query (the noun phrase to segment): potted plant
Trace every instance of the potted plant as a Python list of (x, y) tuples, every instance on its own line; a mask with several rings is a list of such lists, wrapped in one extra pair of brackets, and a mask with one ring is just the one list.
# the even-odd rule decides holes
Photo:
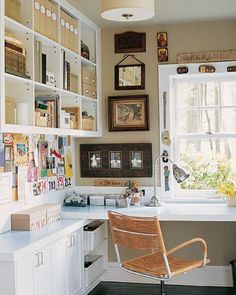
[(218, 187), (218, 192), (226, 201), (228, 207), (232, 207), (236, 206), (236, 187), (235, 183), (229, 181), (227, 182), (221, 183)]

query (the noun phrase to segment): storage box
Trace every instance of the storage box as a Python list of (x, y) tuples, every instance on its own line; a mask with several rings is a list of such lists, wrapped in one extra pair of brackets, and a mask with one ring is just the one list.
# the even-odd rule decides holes
[(94, 86), (95, 88), (96, 86), (96, 72), (94, 68), (90, 67), (82, 67), (82, 83), (86, 83)]
[(79, 83), (78, 80), (78, 76), (71, 73), (70, 76), (70, 91), (76, 93), (78, 93), (78, 89), (79, 91), (78, 87)]
[(37, 229), (43, 226), (47, 223), (46, 218), (46, 210), (45, 208), (41, 208), (35, 207), (36, 208), (27, 209), (11, 215), (11, 229), (14, 230), (30, 231), (31, 230)]
[(43, 127), (47, 127), (47, 120), (48, 122), (47, 118), (48, 116), (47, 111), (46, 109), (43, 113), (43, 110), (36, 110), (35, 113), (35, 126)]
[(85, 267), (84, 271), (85, 281), (85, 286), (86, 288), (91, 284), (103, 273), (104, 269), (104, 261), (103, 256), (93, 255), (86, 255), (85, 258)]
[(26, 57), (22, 54), (12, 50), (10, 48), (6, 47), (5, 48), (5, 71), (11, 74), (12, 74), (24, 77), (25, 78), (29, 78), (26, 74)]
[(97, 97), (97, 91), (95, 86), (84, 82), (82, 82), (82, 95), (92, 98), (96, 99)]
[(61, 205), (59, 204), (48, 203), (37, 207), (39, 208), (46, 209), (46, 220), (48, 224), (52, 223), (60, 219), (61, 219)]
[(21, 18), (21, 1), (17, 0), (5, 0), (5, 15), (9, 17), (10, 18), (14, 19), (15, 21), (20, 22)]
[(6, 97), (5, 100), (5, 123), (8, 124), (16, 124), (16, 104), (14, 98), (10, 97)]
[(85, 130), (89, 131), (93, 131), (95, 130), (94, 126), (94, 122), (95, 120), (93, 116), (83, 116), (82, 119), (82, 129)]
[[(73, 129), (79, 129), (81, 128), (80, 117), (80, 107), (62, 107), (62, 111), (63, 109), (66, 113), (70, 113), (70, 123), (72, 123), (73, 122), (73, 125), (70, 125), (70, 128)], [(72, 117), (71, 114), (74, 114), (76, 123), (75, 121), (74, 123), (72, 119)]]
[(98, 244), (106, 239), (106, 224), (104, 223), (105, 222), (95, 221), (84, 227), (84, 238), (85, 250), (93, 251), (95, 248)]

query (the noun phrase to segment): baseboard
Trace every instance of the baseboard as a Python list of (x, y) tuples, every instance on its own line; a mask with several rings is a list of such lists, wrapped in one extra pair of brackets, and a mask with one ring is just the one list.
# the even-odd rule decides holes
[[(183, 275), (172, 278), (168, 283), (169, 284), (185, 285), (206, 286), (217, 286), (232, 287), (232, 279), (231, 268), (227, 266), (206, 266), (206, 267), (199, 269), (194, 270)], [(149, 279), (141, 276), (132, 274), (121, 269), (117, 263), (110, 262), (107, 269), (104, 273), (101, 279), (103, 281), (124, 282), (137, 283), (157, 283), (159, 282), (152, 279)]]

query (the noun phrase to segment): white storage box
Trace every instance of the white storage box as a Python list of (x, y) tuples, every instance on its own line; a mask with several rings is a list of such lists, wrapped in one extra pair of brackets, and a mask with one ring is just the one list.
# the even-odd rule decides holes
[(85, 258), (85, 265), (84, 272), (85, 282), (85, 286), (86, 288), (92, 283), (103, 273), (104, 269), (104, 261), (103, 256), (93, 255), (86, 255)]
[(106, 236), (106, 224), (102, 222), (98, 221), (95, 221), (84, 227), (84, 240), (85, 250), (91, 251), (95, 249), (96, 245), (97, 245), (104, 240), (105, 240)]

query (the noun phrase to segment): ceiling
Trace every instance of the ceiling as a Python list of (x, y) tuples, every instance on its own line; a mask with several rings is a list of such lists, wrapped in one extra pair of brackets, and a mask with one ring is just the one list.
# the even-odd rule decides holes
[[(156, 9), (155, 17), (151, 19), (146, 21), (142, 21), (142, 25), (164, 24), (168, 24), (188, 22), (215, 21), (213, 20), (236, 20), (236, 0), (155, 0), (155, 11)], [(76, 7), (85, 15), (97, 24), (99, 27), (104, 28), (114, 27), (127, 26), (127, 23), (112, 22), (102, 19), (100, 15), (100, 0), (68, 0)], [(140, 25), (139, 21), (131, 24), (134, 25)]]

